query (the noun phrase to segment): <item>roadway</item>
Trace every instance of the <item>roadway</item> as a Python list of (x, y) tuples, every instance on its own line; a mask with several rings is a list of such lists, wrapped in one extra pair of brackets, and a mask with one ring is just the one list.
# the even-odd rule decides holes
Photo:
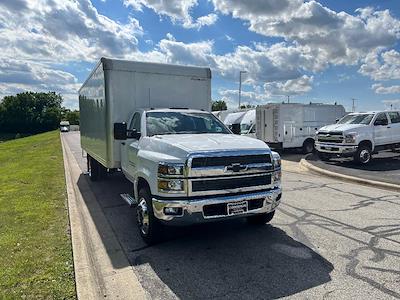
[[(283, 161), (283, 201), (270, 225), (256, 228), (248, 225), (242, 220), (237, 220), (194, 227), (173, 229), (164, 243), (149, 247), (142, 242), (135, 225), (133, 209), (128, 208), (118, 194), (132, 191), (132, 185), (119, 174), (113, 174), (103, 181), (92, 183), (83, 173), (77, 181), (88, 183), (141, 285), (152, 299), (271, 299), (286, 297), (302, 299), (306, 298), (375, 299), (400, 298), (400, 194), (323, 177), (301, 170), (296, 161)], [(78, 132), (71, 132), (62, 135), (84, 173), (86, 165), (80, 146)], [(119, 261), (114, 261), (114, 268), (124, 268)], [(96, 224), (96, 213), (91, 216)]]

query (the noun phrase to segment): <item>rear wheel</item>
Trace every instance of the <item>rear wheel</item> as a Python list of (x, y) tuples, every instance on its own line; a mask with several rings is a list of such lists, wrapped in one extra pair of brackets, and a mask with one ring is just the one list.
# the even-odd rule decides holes
[(367, 145), (360, 145), (357, 150), (354, 156), (354, 161), (360, 164), (368, 164), (372, 159), (372, 152), (371, 148)]
[(150, 245), (159, 242), (161, 238), (162, 234), (162, 225), (158, 219), (154, 215), (152, 206), (151, 197), (149, 191), (145, 188), (141, 188), (138, 194), (139, 198), (138, 204), (136, 210), (136, 219), (140, 235), (145, 242)]
[(87, 158), (88, 162), (88, 168), (89, 176), (92, 181), (97, 181), (105, 177), (107, 173), (106, 168), (90, 156), (88, 154)]
[(247, 220), (249, 224), (256, 225), (264, 225), (268, 223), (273, 219), (275, 212), (276, 211), (271, 211), (273, 212), (261, 214), (247, 217)]
[(304, 141), (302, 148), (304, 154), (312, 153), (314, 150), (314, 140), (310, 139), (306, 139), (308, 140)]

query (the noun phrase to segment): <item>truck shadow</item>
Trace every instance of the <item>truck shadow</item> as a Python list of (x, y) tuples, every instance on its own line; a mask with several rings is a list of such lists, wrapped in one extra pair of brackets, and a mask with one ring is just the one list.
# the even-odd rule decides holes
[[(142, 285), (150, 294), (151, 298), (170, 299), (174, 298), (193, 299), (221, 298), (238, 299), (272, 299), (292, 295), (331, 281), (330, 273), (334, 266), (310, 248), (288, 236), (284, 231), (272, 225), (257, 227), (251, 226), (241, 219), (184, 228), (171, 228), (168, 232), (163, 243), (149, 247), (144, 244), (139, 235), (134, 221), (134, 209), (129, 209), (118, 194), (131, 191), (131, 184), (119, 174), (115, 174), (103, 181), (94, 183), (82, 174), (77, 183), (93, 220), (97, 227), (112, 264), (116, 268), (127, 267), (118, 260), (113, 259), (114, 248), (109, 244), (109, 237), (101, 233), (104, 226), (99, 219), (98, 208), (99, 204), (107, 220), (135, 271)], [(88, 188), (93, 192), (97, 203), (93, 203), (87, 196)]]

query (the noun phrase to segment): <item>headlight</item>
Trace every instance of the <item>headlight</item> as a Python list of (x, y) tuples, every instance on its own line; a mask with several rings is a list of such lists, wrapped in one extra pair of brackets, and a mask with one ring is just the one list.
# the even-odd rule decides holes
[(345, 137), (345, 143), (349, 144), (353, 144), (356, 143), (356, 134), (354, 133), (350, 133), (352, 134), (346, 134)]
[(170, 175), (183, 175), (183, 164), (172, 164), (160, 163), (158, 167), (158, 174), (161, 175), (165, 176)]
[(175, 179), (166, 180), (162, 179), (158, 179), (158, 188), (160, 192), (183, 192), (184, 190), (184, 182), (183, 180)]
[(281, 168), (281, 160), (280, 155), (276, 152), (272, 152), (273, 165), (274, 169)]

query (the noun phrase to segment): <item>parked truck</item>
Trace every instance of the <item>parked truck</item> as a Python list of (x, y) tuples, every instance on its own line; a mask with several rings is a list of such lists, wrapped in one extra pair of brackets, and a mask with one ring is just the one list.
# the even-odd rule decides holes
[(341, 105), (331, 104), (307, 104), (293, 103), (289, 104), (285, 103), (275, 103), (256, 107), (256, 137), (261, 140), (266, 142), (272, 149), (302, 148), (304, 153), (311, 153), (314, 149), (315, 135), (319, 128), (332, 123), (341, 118), (345, 115), (345, 108)]
[(326, 160), (337, 157), (351, 157), (357, 162), (361, 164), (367, 164), (372, 160), (372, 155), (384, 150), (393, 150), (400, 149), (400, 111), (375, 111), (377, 112), (355, 113), (349, 114), (334, 124), (322, 127), (317, 133), (316, 149), (319, 156), (322, 160)]
[(149, 244), (158, 240), (165, 225), (186, 225), (242, 217), (246, 217), (250, 223), (263, 224), (270, 222), (282, 197), (280, 156), (271, 151), (265, 143), (252, 138), (234, 135), (220, 120), (210, 113), (211, 101), (211, 72), (209, 68), (203, 68), (117, 60), (102, 58), (79, 91), (81, 122), (81, 146), (87, 152), (88, 172), (93, 181), (103, 179), (108, 172), (121, 170), (127, 179), (133, 183), (132, 193), (121, 195), (128, 204), (136, 207), (135, 216), (141, 236)]

